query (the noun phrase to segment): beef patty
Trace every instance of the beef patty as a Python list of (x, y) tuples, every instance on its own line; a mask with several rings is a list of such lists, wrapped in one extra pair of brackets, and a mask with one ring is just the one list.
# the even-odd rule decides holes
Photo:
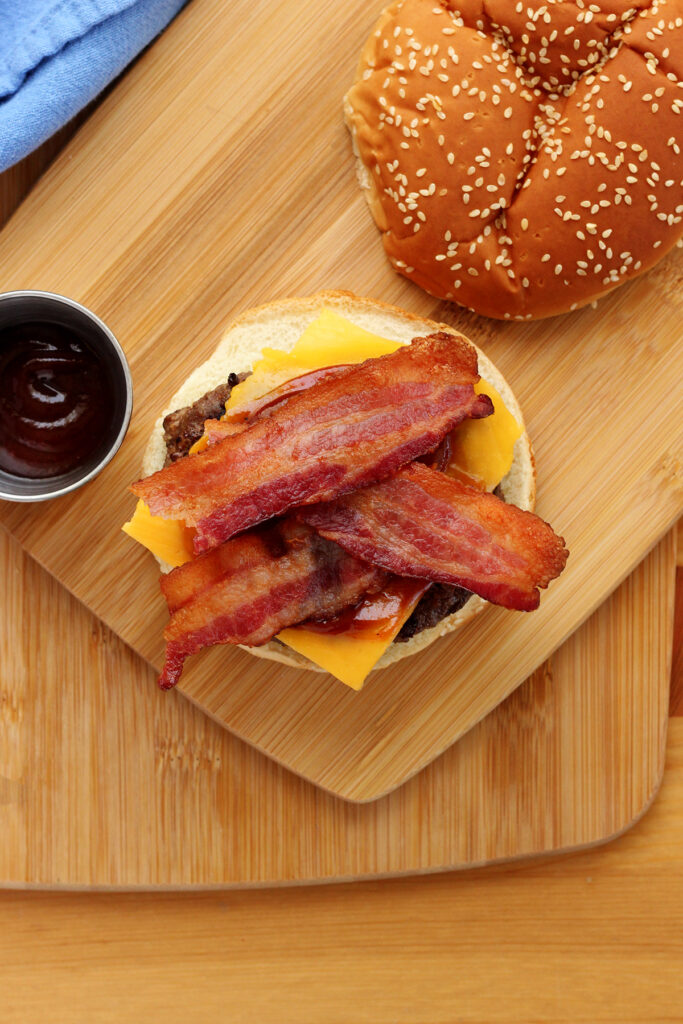
[(225, 413), (225, 407), (233, 388), (247, 377), (248, 373), (230, 373), (226, 382), (202, 396), (190, 405), (168, 414), (163, 420), (164, 436), (167, 453), (166, 464), (174, 462), (188, 454), (192, 445), (204, 434), (204, 424), (206, 420), (219, 418)]

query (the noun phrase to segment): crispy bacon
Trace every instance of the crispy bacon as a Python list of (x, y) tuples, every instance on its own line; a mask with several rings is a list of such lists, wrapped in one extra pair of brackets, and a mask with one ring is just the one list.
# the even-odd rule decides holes
[(271, 415), (274, 409), (290, 399), (294, 394), (307, 389), (325, 379), (330, 377), (347, 368), (348, 364), (341, 366), (335, 366), (314, 370), (285, 382), (269, 392), (238, 407), (220, 419), (207, 419), (204, 424), (204, 430), (209, 446), (217, 443), (227, 437), (241, 432), (258, 419)]
[(209, 445), (214, 444), (259, 419), (271, 414), (274, 409), (290, 399), (293, 395), (309, 388), (325, 379), (335, 376), (341, 370), (346, 370), (349, 364), (345, 364), (317, 369), (289, 380), (263, 395), (237, 407), (222, 418), (207, 420), (204, 425)]
[(465, 418), (489, 416), (493, 407), (488, 397), (475, 395), (474, 384), (479, 380), (476, 351), (461, 337), (440, 333), (415, 341), (391, 354), (342, 369), (291, 397), (242, 431), (210, 446), (206, 451), (173, 464), (132, 486), (132, 491), (146, 502), (153, 514), (181, 520), (197, 528), (195, 551), (202, 552), (239, 532), (295, 506), (329, 500), (354, 489), (388, 477), (404, 465), (437, 448), (444, 436)]
[(463, 587), (498, 605), (520, 610), (533, 610), (540, 602), (539, 590), (562, 572), (568, 555), (563, 542), (541, 518), (506, 503), (489, 493), (416, 463), (401, 470), (391, 479), (340, 498), (334, 502), (302, 509), (298, 517), (356, 556), (394, 573)]
[(169, 689), (177, 683), (187, 657), (205, 647), (220, 644), (262, 645), (282, 629), (311, 618), (327, 618), (354, 604), (366, 593), (379, 589), (388, 576), (383, 571), (360, 561), (293, 518), (253, 530), (218, 547), (162, 577), (161, 586), (172, 616), (164, 634), (167, 644), (165, 661), (159, 682), (162, 689)]

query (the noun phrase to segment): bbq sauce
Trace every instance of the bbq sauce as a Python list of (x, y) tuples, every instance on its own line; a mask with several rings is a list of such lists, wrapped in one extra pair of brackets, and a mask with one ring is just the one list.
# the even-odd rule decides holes
[(0, 470), (18, 477), (37, 479), (62, 475), (89, 462), (101, 446), (114, 413), (114, 389), (110, 374), (85, 338), (70, 328), (56, 323), (32, 322), (4, 328), (0, 332)]
[(304, 623), (306, 629), (312, 632), (328, 635), (369, 636), (379, 640), (393, 636), (405, 617), (407, 608), (414, 607), (429, 587), (429, 582), (421, 580), (403, 579), (394, 579), (388, 583), (382, 591), (363, 597), (358, 604), (329, 619), (317, 622), (310, 620)]

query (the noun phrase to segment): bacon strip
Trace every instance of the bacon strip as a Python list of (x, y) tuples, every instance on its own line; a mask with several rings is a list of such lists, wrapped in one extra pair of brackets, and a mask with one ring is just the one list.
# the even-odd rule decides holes
[(289, 380), (261, 396), (232, 410), (223, 418), (206, 420), (204, 425), (209, 445), (214, 444), (226, 437), (238, 432), (258, 418), (272, 414), (274, 408), (289, 400), (294, 394), (305, 390), (327, 378), (337, 375), (339, 371), (347, 369), (349, 364), (343, 364), (314, 370)]
[(296, 506), (334, 499), (339, 495), (390, 476), (402, 466), (436, 448), (447, 433), (466, 417), (484, 417), (493, 411), (489, 398), (473, 392), (478, 376), (476, 351), (462, 338), (442, 333), (419, 339), (393, 353), (341, 370), (293, 396), (239, 433), (225, 438), (198, 455), (178, 461), (132, 486), (133, 492), (145, 501), (154, 515), (183, 520), (196, 528), (195, 551), (199, 553), (256, 524)]
[(401, 470), (393, 479), (342, 497), (335, 502), (304, 509), (297, 515), (327, 539), (335, 541), (353, 555), (402, 576), (410, 576), (463, 587), (496, 604), (519, 610), (534, 610), (540, 602), (539, 590), (562, 572), (568, 555), (563, 542), (543, 520), (488, 493), (416, 463)]
[(282, 629), (311, 618), (325, 619), (356, 603), (364, 594), (381, 588), (387, 577), (383, 571), (359, 561), (294, 519), (279, 522), (238, 537), (161, 577), (161, 587), (172, 617), (164, 633), (167, 644), (165, 661), (159, 682), (162, 689), (172, 688), (180, 677), (185, 659), (203, 648), (217, 644), (262, 645)]

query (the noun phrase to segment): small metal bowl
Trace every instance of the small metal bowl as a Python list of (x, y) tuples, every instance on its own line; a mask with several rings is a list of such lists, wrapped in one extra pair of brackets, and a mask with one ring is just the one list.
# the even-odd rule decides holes
[(114, 411), (101, 443), (89, 458), (69, 472), (42, 478), (19, 477), (0, 470), (0, 499), (18, 502), (42, 501), (61, 496), (82, 486), (96, 476), (112, 459), (124, 439), (131, 417), (133, 393), (130, 370), (121, 346), (107, 326), (94, 314), (76, 301), (53, 293), (26, 290), (0, 294), (0, 330), (30, 322), (45, 322), (71, 328), (88, 342), (112, 377)]

